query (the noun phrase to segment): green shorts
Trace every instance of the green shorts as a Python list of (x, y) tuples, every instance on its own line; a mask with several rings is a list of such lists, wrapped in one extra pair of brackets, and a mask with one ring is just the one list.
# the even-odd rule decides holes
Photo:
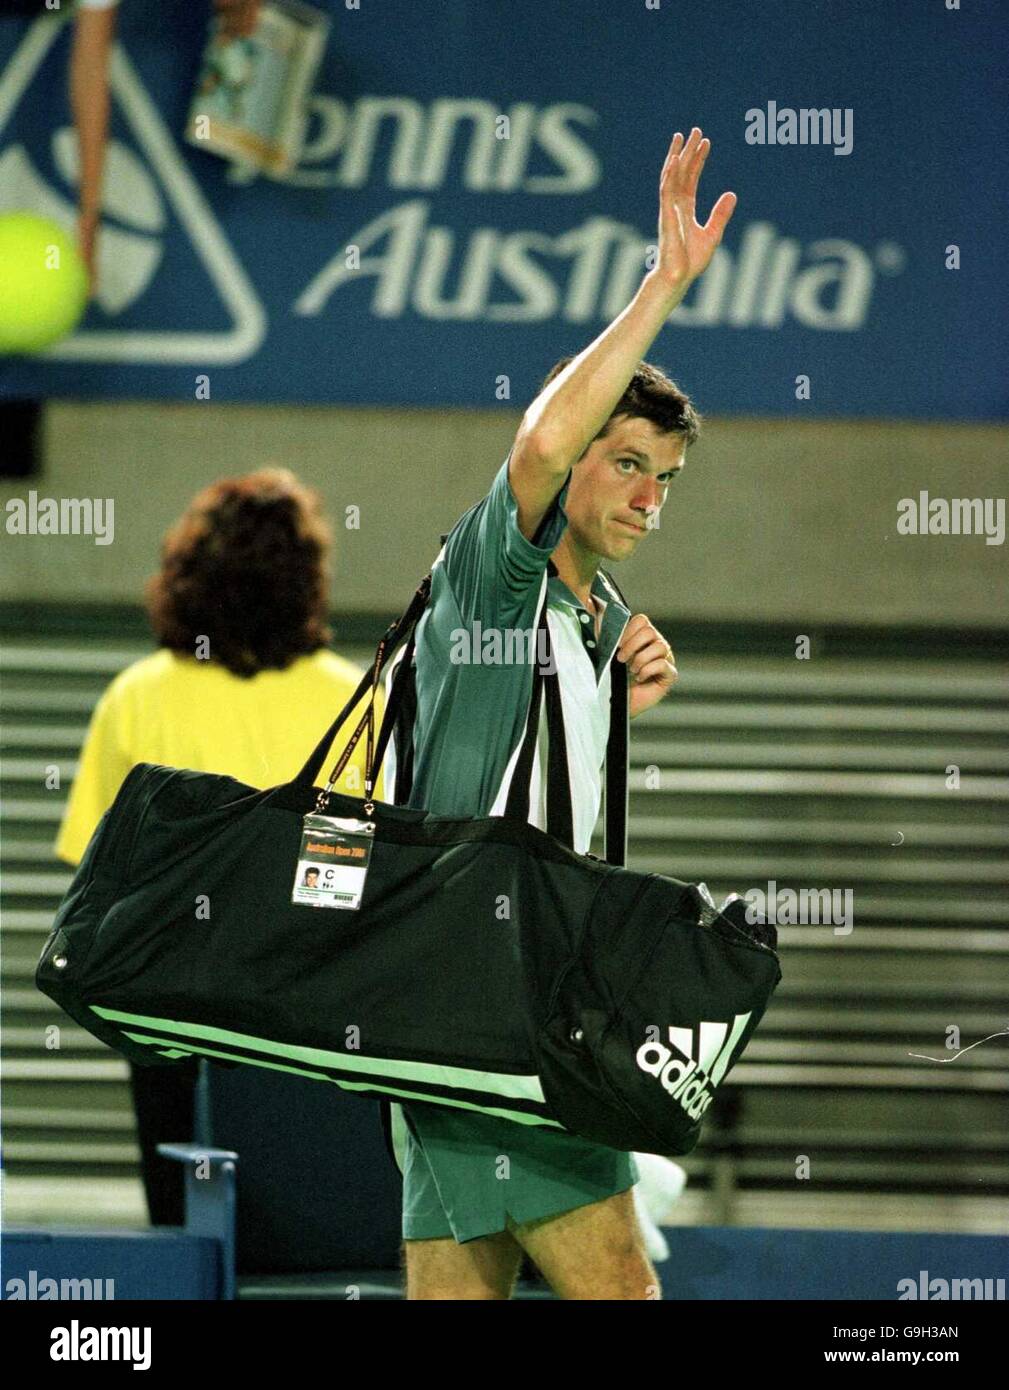
[(632, 1154), (585, 1141), (564, 1131), (526, 1125), (471, 1111), (412, 1102), (391, 1107), (393, 1138), (403, 1175), (402, 1237), (407, 1240), (453, 1237), (460, 1243), (506, 1230), (509, 1222), (523, 1224), (592, 1203), (631, 1188), (640, 1176)]

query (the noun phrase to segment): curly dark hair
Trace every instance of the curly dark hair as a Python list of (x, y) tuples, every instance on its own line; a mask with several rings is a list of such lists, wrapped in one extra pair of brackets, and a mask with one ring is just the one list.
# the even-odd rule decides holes
[[(687, 447), (696, 442), (700, 432), (701, 417), (687, 395), (659, 368), (642, 360), (610, 416), (595, 438), (604, 438), (615, 418), (623, 416), (639, 416), (651, 421), (661, 432), (683, 434)], [(541, 385), (541, 392), (574, 358), (569, 355), (555, 363)]]
[(209, 657), (241, 677), (250, 677), (262, 669), (284, 669), (298, 657), (328, 645), (332, 634), (326, 622), (331, 534), (322, 513), (320, 496), (284, 468), (268, 467), (241, 477), (222, 479), (199, 492), (163, 539), (160, 572), (147, 582), (145, 593), (150, 621), (160, 646), (194, 655), (198, 638), (209, 639)]

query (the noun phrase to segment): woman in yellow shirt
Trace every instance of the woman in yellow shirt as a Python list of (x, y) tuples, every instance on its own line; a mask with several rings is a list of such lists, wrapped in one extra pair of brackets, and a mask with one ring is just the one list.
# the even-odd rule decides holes
[[(201, 491), (164, 538), (160, 571), (147, 585), (147, 607), (160, 650), (130, 665), (113, 680), (95, 707), (56, 844), (57, 856), (75, 865), (130, 769), (140, 761), (227, 775), (260, 789), (293, 779), (324, 729), (355, 691), (363, 671), (327, 648), (330, 532), (317, 494), (285, 469), (267, 468), (242, 477), (222, 480)], [(143, 1163), (143, 1177), (152, 1224), (183, 1224), (182, 1171), (156, 1154), (157, 1143), (192, 1137), (195, 1062), (167, 1069), (130, 1067)], [(352, 796), (363, 793), (363, 738), (337, 783), (337, 790)], [(325, 767), (327, 771), (364, 709), (364, 701), (353, 713)]]

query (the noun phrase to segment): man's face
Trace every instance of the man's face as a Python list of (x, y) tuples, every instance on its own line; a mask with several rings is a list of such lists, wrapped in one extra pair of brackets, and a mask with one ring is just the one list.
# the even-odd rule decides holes
[(652, 422), (639, 417), (625, 416), (614, 420), (607, 435), (593, 443), (573, 470), (564, 509), (574, 538), (585, 548), (612, 562), (627, 559), (634, 553), (647, 531), (655, 528), (671, 482), (685, 466), (685, 438), (682, 434), (661, 432)]

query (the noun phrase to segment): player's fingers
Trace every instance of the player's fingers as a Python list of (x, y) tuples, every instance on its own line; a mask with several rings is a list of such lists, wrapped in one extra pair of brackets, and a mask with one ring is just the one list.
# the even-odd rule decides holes
[(663, 192), (668, 191), (670, 182), (674, 175), (683, 141), (683, 135), (677, 131), (667, 153), (660, 177), (660, 187)]
[(725, 192), (718, 199), (703, 230), (719, 240), (734, 211), (737, 201), (737, 197), (734, 192)]
[(649, 664), (666, 657), (665, 647), (663, 643), (654, 640), (647, 643), (636, 651), (631, 657), (628, 663), (633, 674), (638, 675)]
[(689, 189), (692, 194), (696, 193), (700, 175), (711, 147), (711, 141), (704, 137), (699, 144), (689, 171)]
[(663, 168), (664, 171), (670, 167), (672, 163), (680, 154), (683, 144), (683, 136), (681, 132), (677, 131), (673, 137), (667, 153)]
[(686, 198), (692, 196), (691, 169), (701, 138), (701, 132), (695, 126), (690, 134), (673, 171), (672, 190), (673, 197)]
[(628, 663), (635, 674), (639, 673), (642, 667), (657, 660), (666, 661), (672, 661), (672, 651), (667, 642), (657, 634), (653, 634), (653, 638), (635, 651)]
[(637, 656), (638, 652), (648, 645), (648, 637), (644, 636), (622, 641), (618, 649), (618, 659), (630, 667)]
[(680, 163), (681, 172), (687, 172), (702, 139), (702, 132), (695, 126), (691, 131), (682, 151)]
[(643, 684), (655, 680), (678, 680), (678, 674), (674, 667), (670, 668), (668, 661), (663, 658), (651, 661), (638, 671), (634, 673), (634, 680), (636, 684)]
[(629, 619), (625, 627), (618, 645), (618, 655), (625, 660), (628, 653), (637, 649), (641, 643), (641, 634), (646, 635), (654, 630), (646, 614), (636, 614)]
[(629, 666), (633, 667), (640, 661), (642, 654), (654, 645), (654, 634), (649, 631), (637, 634), (621, 645), (620, 649), (621, 657)]

